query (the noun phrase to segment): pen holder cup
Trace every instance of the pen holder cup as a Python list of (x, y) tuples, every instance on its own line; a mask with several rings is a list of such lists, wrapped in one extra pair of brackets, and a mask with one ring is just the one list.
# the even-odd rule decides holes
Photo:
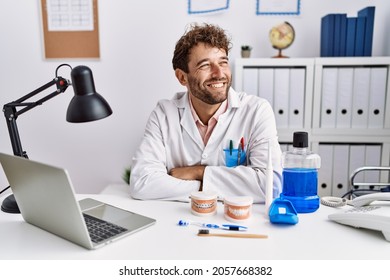
[(240, 165), (244, 165), (246, 161), (246, 155), (245, 151), (240, 151), (239, 153), (239, 149), (224, 149), (225, 155), (225, 163), (226, 167), (234, 167)]

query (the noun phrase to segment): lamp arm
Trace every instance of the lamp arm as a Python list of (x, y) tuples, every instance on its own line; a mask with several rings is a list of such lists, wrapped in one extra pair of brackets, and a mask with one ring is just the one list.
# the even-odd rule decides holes
[[(65, 91), (70, 84), (69, 81), (61, 77), (56, 77), (51, 81), (28, 94), (20, 98), (15, 101), (8, 103), (4, 105), (3, 110), (6, 120), (9, 134), (13, 150), (14, 155), (23, 157), (28, 158), (27, 153), (23, 150), (20, 139), (16, 121), (17, 117), (22, 114), (47, 101)], [(34, 96), (53, 85), (57, 85), (57, 90), (38, 100), (34, 102), (23, 102), (26, 100)], [(16, 107), (25, 107), (18, 111)]]

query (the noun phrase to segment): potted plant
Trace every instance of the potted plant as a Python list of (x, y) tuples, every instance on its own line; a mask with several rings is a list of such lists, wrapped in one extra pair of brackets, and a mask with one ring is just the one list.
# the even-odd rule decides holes
[(248, 45), (242, 45), (241, 48), (241, 56), (244, 58), (249, 58), (251, 53), (252, 47)]
[(131, 170), (130, 168), (125, 168), (125, 169), (122, 175), (122, 179), (123, 179), (125, 183), (130, 184), (130, 180)]

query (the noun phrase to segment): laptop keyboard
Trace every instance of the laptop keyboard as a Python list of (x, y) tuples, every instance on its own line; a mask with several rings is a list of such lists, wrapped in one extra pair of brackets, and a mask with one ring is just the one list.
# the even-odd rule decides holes
[(94, 243), (98, 243), (108, 239), (121, 233), (127, 231), (127, 229), (119, 226), (99, 219), (86, 214), (83, 214), (91, 239)]

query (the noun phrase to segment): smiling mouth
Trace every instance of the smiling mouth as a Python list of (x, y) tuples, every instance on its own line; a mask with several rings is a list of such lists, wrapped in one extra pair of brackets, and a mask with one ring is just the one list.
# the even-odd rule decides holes
[(225, 83), (222, 82), (220, 83), (209, 84), (208, 87), (215, 88), (222, 88), (223, 87)]

